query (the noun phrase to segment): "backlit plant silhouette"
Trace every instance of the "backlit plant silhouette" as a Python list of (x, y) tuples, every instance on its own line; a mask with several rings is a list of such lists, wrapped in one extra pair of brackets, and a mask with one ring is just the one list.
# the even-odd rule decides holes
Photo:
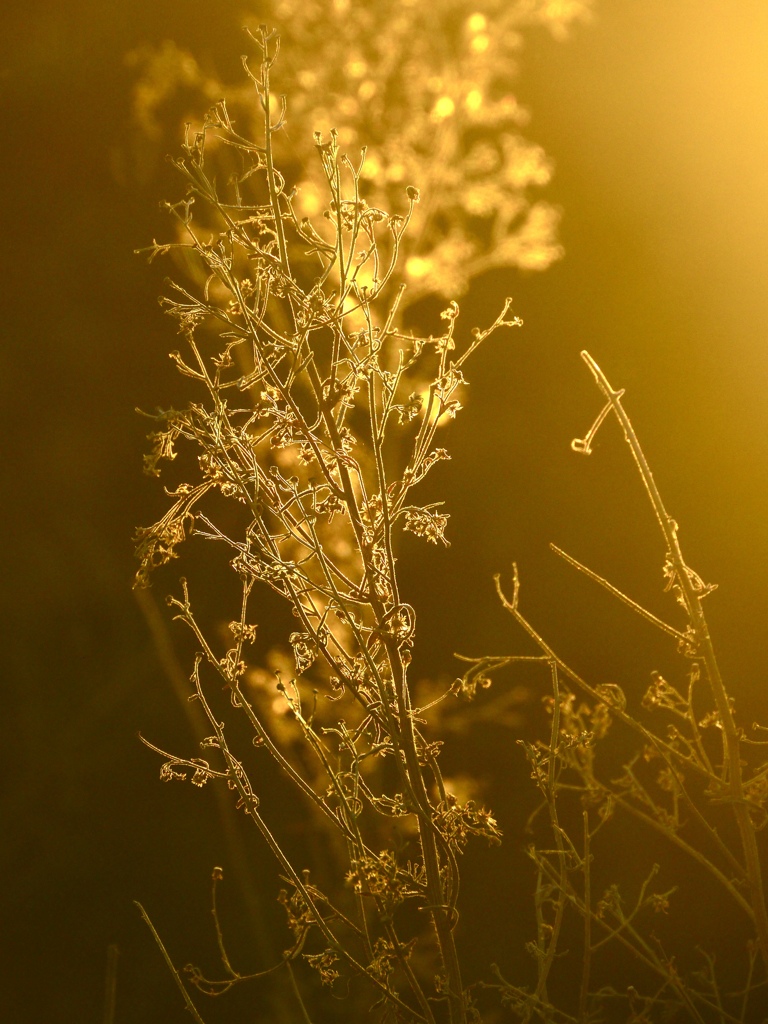
[[(434, 542), (442, 539), (447, 520), (437, 507), (414, 505), (412, 491), (448, 453), (434, 443), (439, 422), (461, 408), (456, 397), (466, 359), (490, 334), (520, 322), (509, 313), (509, 301), (489, 328), (475, 331), (462, 352), (454, 339), (457, 305), (445, 309), (441, 334), (421, 339), (397, 328), (398, 291), (387, 309), (376, 302), (390, 282), (418, 192), (408, 187), (408, 213), (392, 216), (359, 198), (361, 166), (339, 155), (336, 137), (316, 143), (330, 201), (318, 226), (299, 219), (273, 160), (270, 77), (277, 41), (262, 28), (255, 37), (262, 59), (251, 77), (266, 118), (264, 141), (256, 145), (237, 133), (223, 102), (210, 111), (203, 129), (188, 139), (177, 166), (189, 183), (186, 199), (170, 207), (189, 237), (183, 245), (207, 271), (201, 295), (178, 285), (166, 303), (187, 343), (192, 358), (174, 354), (177, 366), (200, 387), (200, 402), (162, 414), (146, 469), (157, 473), (159, 459), (175, 458), (175, 444), (189, 440), (199, 449), (199, 480), (175, 487), (172, 507), (160, 522), (138, 533), (139, 582), (175, 555), (190, 530), (224, 546), (241, 587), (241, 614), (230, 626), (229, 649), (216, 650), (197, 625), (187, 584), (171, 603), (202, 649), (192, 679), (212, 730), (202, 746), (214, 752), (215, 761), (165, 754), (164, 778), (190, 777), (194, 784), (225, 779), (268, 843), (288, 884), (285, 901), (295, 942), (286, 959), (302, 954), (329, 985), (342, 974), (368, 978), (373, 996), (407, 1019), (434, 1019), (429, 999), (439, 993), (453, 1022), (465, 1019), (465, 996), (453, 938), (458, 884), (456, 856), (471, 834), (499, 837), (492, 815), (470, 803), (462, 806), (442, 785), (436, 744), (422, 735), (407, 680), (415, 627), (415, 611), (400, 598), (394, 552), (394, 534), (403, 528)], [(341, 906), (307, 880), (290, 861), (262, 815), (243, 755), (231, 751), (210, 675), (226, 688), (231, 706), (248, 719), (258, 745), (271, 755), (346, 847), (349, 899)], [(278, 684), (287, 709), (317, 762), (311, 783), (273, 740), (271, 724), (262, 720), (245, 685), (248, 647), (256, 637), (251, 598), (255, 587), (266, 584), (289, 603), (297, 622), (290, 636), (296, 677)], [(431, 919), (439, 949), (436, 982), (423, 980), (422, 926), (401, 928), (396, 909), (412, 901)], [(208, 176), (206, 158), (213, 141), (230, 149), (236, 167), (225, 190)], [(202, 201), (218, 216), (219, 231), (197, 233), (192, 204)], [(410, 841), (397, 857), (379, 820), (401, 823)], [(425, 398), (410, 391), (410, 372), (417, 362), (432, 376)], [(209, 498), (227, 500), (226, 529), (216, 524), (220, 503)], [(315, 952), (304, 952), (309, 932), (317, 935)], [(376, 769), (382, 760), (393, 767), (389, 774)], [(171, 248), (154, 244), (151, 257)], [(397, 435), (393, 459), (388, 438)]]
[[(679, 627), (661, 620), (563, 552), (558, 553), (660, 629), (678, 646), (687, 686), (655, 674), (638, 707), (615, 685), (591, 684), (566, 664), (523, 614), (516, 572), (509, 597), (498, 582), (501, 601), (536, 645), (536, 653), (467, 659), (469, 668), (437, 701), (480, 698), (494, 671), (540, 661), (552, 680), (550, 736), (524, 745), (543, 803), (530, 822), (537, 932), (523, 957), (507, 952), (483, 978), (464, 978), (456, 944), (460, 856), (472, 836), (499, 843), (500, 830), (490, 811), (451, 792), (440, 771), (440, 736), (415, 701), (408, 676), (416, 635), (416, 612), (401, 594), (397, 568), (399, 534), (408, 530), (429, 543), (444, 542), (448, 516), (441, 505), (419, 501), (419, 484), (449, 453), (436, 442), (440, 424), (458, 414), (466, 362), (480, 344), (518, 323), (508, 299), (490, 324), (463, 335), (453, 300), (440, 314), (439, 329), (423, 336), (402, 326), (408, 286), (401, 266), (420, 197), (414, 185), (403, 186), (403, 211), (391, 213), (364, 193), (366, 159), (345, 156), (335, 130), (314, 140), (323, 198), (314, 218), (305, 217), (289, 176), (278, 169), (273, 146), (283, 130), (285, 107), (274, 99), (271, 82), (278, 37), (261, 26), (252, 35), (258, 58), (246, 67), (263, 126), (255, 141), (234, 121), (224, 100), (215, 104), (199, 131), (189, 131), (177, 166), (188, 190), (168, 208), (180, 227), (178, 240), (151, 245), (149, 258), (181, 253), (193, 283), (174, 284), (164, 303), (187, 347), (172, 356), (195, 393), (187, 407), (159, 412), (145, 469), (152, 475), (178, 456), (184, 468), (165, 517), (137, 534), (140, 586), (193, 536), (219, 548), (239, 607), (222, 636), (203, 628), (194, 603), (206, 581), (184, 581), (169, 603), (197, 645), (190, 686), (210, 729), (195, 753), (168, 751), (145, 740), (163, 758), (162, 778), (228, 787), (274, 856), (287, 922), (285, 952), (279, 961), (242, 976), (231, 964), (215, 907), (221, 869), (214, 869), (214, 913), (224, 976), (215, 980), (188, 966), (187, 985), (148, 918), (194, 1018), (202, 1019), (190, 992), (218, 995), (279, 968), (293, 980), (297, 1020), (312, 1020), (318, 982), (345, 1000), (356, 1020), (373, 1008), (384, 1021), (538, 1020), (543, 1022), (632, 1021), (752, 1021), (765, 996), (768, 931), (758, 837), (765, 820), (768, 769), (739, 725), (719, 671), (701, 602), (710, 590), (682, 559), (677, 525), (668, 515), (621, 399), (592, 358), (584, 353), (605, 405), (575, 451), (589, 455), (594, 435), (610, 414), (621, 426), (664, 538), (666, 586), (685, 614)], [(635, 892), (624, 892), (597, 858), (622, 815), (660, 837), (709, 876), (734, 905), (734, 928), (745, 948), (744, 972), (723, 974), (713, 951), (702, 951), (697, 969), (686, 967), (657, 932), (657, 922), (677, 910), (675, 888), (658, 886), (653, 864)], [(289, 782), (310, 826), (331, 837), (338, 873), (326, 884), (305, 871), (262, 808), (261, 767), (269, 757)], [(272, 590), (295, 619), (287, 638), (293, 657), (270, 675), (254, 656), (262, 595)], [(611, 978), (601, 964), (619, 950)]]
[[(678, 524), (668, 513), (622, 401), (624, 391), (614, 389), (590, 354), (582, 352), (605, 403), (585, 437), (572, 440), (573, 451), (591, 455), (593, 439), (607, 417), (614, 414), (632, 455), (664, 541), (664, 585), (683, 612), (683, 624), (672, 627), (554, 545), (552, 550), (670, 637), (682, 661), (683, 685), (670, 683), (656, 670), (643, 697), (633, 704), (616, 684), (589, 684), (560, 658), (521, 610), (519, 573), (514, 569), (511, 598), (504, 594), (500, 576), (496, 580), (500, 601), (536, 645), (552, 679), (552, 695), (547, 702), (552, 721), (550, 740), (523, 744), (543, 801), (535, 818), (545, 815), (548, 828), (531, 821), (537, 841), (528, 848), (537, 871), (536, 895), (537, 936), (530, 949), (537, 963), (537, 983), (532, 989), (508, 983), (499, 973), (499, 992), (521, 1018), (548, 1021), (602, 1019), (611, 1003), (628, 1004), (630, 1020), (751, 1021), (766, 1004), (765, 966), (768, 962), (768, 918), (758, 836), (766, 823), (768, 765), (761, 756), (764, 728), (754, 724), (752, 739), (739, 725), (719, 668), (702, 601), (716, 587), (707, 584), (686, 564), (678, 537)], [(738, 934), (745, 957), (744, 974), (734, 986), (733, 974), (720, 975), (714, 952), (698, 948), (689, 936), (683, 952), (697, 951), (698, 968), (684, 973), (677, 960), (681, 950), (668, 950), (652, 918), (669, 914), (678, 886), (660, 892), (654, 887), (660, 864), (652, 864), (636, 892), (624, 893), (615, 882), (600, 891), (593, 885), (595, 839), (625, 817), (662, 836), (713, 882), (712, 911), (724, 916), (734, 912), (731, 939)], [(577, 996), (567, 1009), (554, 1006), (548, 996), (548, 979), (561, 956), (563, 920), (572, 914), (582, 919), (581, 972)], [(631, 967), (595, 991), (592, 986), (595, 963), (612, 945), (632, 954)], [(478, 658), (464, 678), (473, 685), (503, 667), (532, 657)], [(619, 760), (603, 749), (610, 730), (621, 729)], [(624, 831), (614, 849), (631, 841)]]

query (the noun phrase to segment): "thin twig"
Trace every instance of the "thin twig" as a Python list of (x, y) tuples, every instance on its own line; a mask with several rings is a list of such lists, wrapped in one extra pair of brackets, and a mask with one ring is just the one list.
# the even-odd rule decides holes
[(134, 901), (140, 912), (143, 919), (149, 928), (157, 944), (183, 998), (187, 1009), (197, 1024), (205, 1024), (193, 1002), (185, 985), (168, 952), (144, 907), (138, 901)]

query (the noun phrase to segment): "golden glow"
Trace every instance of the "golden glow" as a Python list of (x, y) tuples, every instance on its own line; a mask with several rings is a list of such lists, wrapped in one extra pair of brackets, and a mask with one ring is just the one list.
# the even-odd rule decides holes
[(470, 33), (475, 34), (486, 31), (487, 25), (487, 19), (485, 15), (479, 12), (478, 12), (471, 15), (467, 20), (467, 28)]
[(301, 88), (308, 91), (315, 87), (317, 83), (317, 75), (311, 70), (302, 68), (297, 73), (297, 81)]
[(432, 111), (432, 116), (433, 120), (438, 121), (443, 120), (451, 116), (455, 110), (455, 104), (451, 97), (444, 95), (437, 100)]
[(362, 177), (368, 180), (374, 180), (378, 178), (382, 170), (382, 165), (380, 160), (376, 153), (369, 150), (366, 154), (366, 156), (361, 173)]
[(346, 67), (346, 71), (349, 77), (354, 78), (362, 78), (368, 70), (368, 64), (360, 58), (349, 61)]
[(466, 109), (472, 112), (479, 110), (482, 106), (483, 102), (483, 97), (482, 92), (478, 89), (473, 89), (468, 92), (464, 102)]
[(431, 261), (418, 256), (413, 256), (408, 259), (405, 266), (406, 274), (413, 279), (422, 279), (429, 273), (431, 266)]
[(311, 181), (306, 181), (301, 183), (294, 201), (294, 206), (298, 215), (302, 217), (314, 218), (320, 213), (323, 205), (318, 187)]
[(360, 100), (364, 102), (371, 99), (377, 93), (377, 86), (374, 80), (368, 79), (360, 84), (358, 91), (358, 96)]
[(338, 109), (343, 116), (350, 118), (354, 117), (358, 114), (359, 106), (357, 99), (352, 96), (338, 97), (337, 103)]
[(404, 180), (406, 173), (406, 168), (404, 164), (396, 162), (389, 165), (386, 170), (386, 177), (389, 182), (401, 182)]

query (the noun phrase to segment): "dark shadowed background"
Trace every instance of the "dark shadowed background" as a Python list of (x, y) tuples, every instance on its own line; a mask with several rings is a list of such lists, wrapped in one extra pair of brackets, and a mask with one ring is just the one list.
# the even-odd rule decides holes
[[(570, 438), (584, 435), (600, 403), (578, 352), (587, 347), (625, 396), (692, 566), (719, 587), (708, 607), (725, 674), (745, 720), (767, 715), (768, 582), (768, 5), (750, 0), (602, 0), (595, 21), (558, 43), (542, 30), (528, 33), (518, 94), (533, 116), (528, 132), (557, 162), (547, 198), (563, 207), (564, 260), (542, 275), (492, 275), (464, 299), (465, 322), (487, 322), (501, 295), (512, 294), (526, 328), (481, 350), (471, 373), (470, 401), (448, 442), (454, 457), (439, 481), (452, 516), (449, 551), (410, 547), (402, 559), (406, 592), (419, 613), (419, 665), (433, 676), (455, 672), (451, 654), (510, 653), (523, 645), (493, 593), (492, 575), (519, 561), (527, 612), (579, 670), (636, 692), (669, 654), (657, 637), (547, 552), (551, 539), (658, 611), (663, 550), (616, 430), (609, 428), (589, 461), (569, 450)], [(101, 1022), (107, 947), (119, 946), (117, 1024), (189, 1019), (131, 900), (140, 898), (152, 911), (178, 961), (212, 959), (208, 882), (213, 864), (230, 865), (213, 794), (159, 784), (157, 759), (138, 743), (137, 730), (168, 746), (188, 741), (186, 722), (131, 588), (133, 527), (153, 520), (163, 504), (158, 486), (140, 474), (146, 424), (133, 410), (171, 404), (182, 387), (165, 353), (176, 342), (156, 303), (162, 274), (132, 253), (163, 228), (156, 203), (169, 193), (165, 167), (138, 185), (115, 173), (115, 157), (128, 128), (133, 73), (123, 60), (128, 50), (169, 39), (234, 75), (241, 49), (239, 0), (104, 4), (89, 0), (32, 1), (4, 11), (0, 68), (3, 119), (2, 176), (0, 406), (2, 449), (2, 695), (0, 1017), (4, 1024)], [(480, 744), (459, 736), (445, 758), (469, 757), (471, 772), (493, 779), (506, 846), (468, 856), (466, 893), (480, 920), (477, 963), (517, 956), (530, 909), (516, 904), (511, 880), (489, 896), (482, 879), (523, 865), (521, 829), (532, 794), (516, 739), (527, 726), (524, 712), (517, 729), (489, 730)], [(244, 963), (273, 958), (287, 944), (272, 903), (274, 869), (256, 837), (243, 832), (252, 882), (249, 917), (266, 925), (242, 934)], [(244, 1009), (211, 1019), (262, 1020)], [(178, 573), (155, 585), (159, 600)]]

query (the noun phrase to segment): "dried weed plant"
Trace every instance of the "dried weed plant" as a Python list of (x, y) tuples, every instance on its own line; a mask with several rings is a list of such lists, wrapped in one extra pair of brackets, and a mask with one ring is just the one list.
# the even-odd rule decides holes
[[(223, 101), (210, 110), (201, 131), (189, 135), (177, 167), (189, 185), (185, 199), (168, 207), (183, 227), (187, 240), (151, 247), (150, 258), (180, 247), (202, 269), (203, 285), (196, 293), (177, 283), (166, 303), (192, 355), (173, 354), (177, 367), (200, 388), (200, 401), (159, 414), (146, 471), (158, 474), (160, 460), (175, 459), (177, 443), (190, 441), (198, 451), (198, 479), (172, 489), (173, 504), (161, 521), (138, 532), (139, 584), (177, 555), (177, 547), (192, 533), (218, 543), (226, 550), (241, 593), (239, 618), (229, 624), (229, 647), (219, 650), (197, 623), (187, 582), (170, 604), (200, 645), (192, 684), (212, 730), (201, 744), (206, 759), (165, 753), (162, 776), (202, 784), (224, 780), (264, 837), (288, 886), (282, 897), (294, 941), (283, 962), (302, 956), (329, 986), (342, 976), (365, 978), (386, 1019), (434, 1021), (433, 999), (446, 1004), (449, 1021), (465, 1021), (468, 1007), (453, 936), (458, 888), (457, 856), (470, 834), (499, 840), (492, 815), (471, 803), (461, 805), (444, 787), (438, 763), (439, 743), (426, 739), (407, 682), (416, 612), (400, 598), (394, 549), (396, 532), (406, 529), (434, 543), (443, 540), (447, 519), (438, 506), (415, 504), (411, 492), (448, 453), (434, 442), (439, 423), (457, 412), (465, 362), (478, 346), (501, 328), (519, 325), (507, 302), (490, 327), (475, 331), (461, 351), (454, 338), (458, 308), (453, 302), (442, 314), (442, 333), (423, 338), (399, 330), (396, 317), (404, 286), (390, 287), (418, 191), (408, 186), (406, 215), (391, 215), (360, 198), (359, 183), (363, 165), (340, 155), (337, 138), (316, 141), (329, 203), (316, 225), (299, 217), (273, 157), (273, 136), (282, 128), (269, 81), (278, 41), (262, 27), (252, 36), (261, 54), (255, 71), (245, 64), (264, 116), (263, 140), (258, 145), (238, 133)], [(272, 756), (344, 850), (348, 888), (343, 904), (321, 891), (296, 868), (264, 819), (245, 754), (232, 751), (220, 695), (223, 687), (235, 712), (247, 718), (256, 746)], [(308, 771), (262, 715), (248, 681), (248, 650), (256, 637), (253, 591), (264, 584), (288, 602), (297, 624), (289, 638), (293, 653), (292, 678), (276, 682), (291, 724), (315, 762)], [(208, 175), (212, 147), (225, 147), (232, 166), (226, 186)], [(240, 979), (233, 974), (221, 984), (192, 973), (191, 981), (211, 993)], [(431, 377), (425, 396), (412, 391), (415, 367)], [(203, 229), (192, 219), (196, 203), (208, 207)], [(414, 919), (401, 909), (410, 903), (420, 910)], [(430, 963), (433, 938), (437, 944), (437, 965)]]
[[(187, 347), (172, 358), (198, 392), (186, 409), (159, 412), (145, 469), (155, 475), (183, 449), (195, 453), (163, 519), (136, 534), (141, 586), (193, 536), (215, 544), (226, 555), (239, 609), (224, 638), (207, 633), (194, 610), (195, 588), (185, 581), (169, 603), (197, 644), (191, 691), (210, 726), (197, 757), (145, 743), (163, 758), (162, 778), (227, 787), (270, 849), (285, 887), (278, 896), (287, 916), (287, 947), (280, 961), (243, 976), (229, 960), (215, 900), (222, 869), (213, 873), (213, 911), (224, 977), (211, 980), (193, 966), (180, 973), (142, 907), (194, 1020), (203, 1020), (191, 993), (217, 995), (276, 970), (286, 973), (296, 1000), (295, 1020), (311, 1021), (316, 1011), (307, 972), (349, 1004), (356, 1020), (373, 1009), (381, 1021), (471, 1022), (510, 1019), (547, 1022), (757, 1021), (767, 999), (768, 925), (758, 837), (766, 819), (768, 765), (740, 726), (719, 671), (701, 602), (711, 589), (689, 568), (621, 399), (589, 354), (582, 354), (606, 403), (584, 439), (573, 441), (574, 450), (589, 455), (594, 436), (609, 414), (618, 418), (667, 547), (664, 580), (685, 615), (681, 627), (663, 621), (558, 548), (557, 553), (670, 636), (684, 661), (685, 687), (656, 674), (638, 707), (616, 685), (592, 685), (561, 660), (521, 610), (517, 572), (508, 598), (498, 582), (500, 600), (538, 648), (533, 654), (472, 658), (463, 677), (437, 700), (477, 697), (497, 670), (540, 661), (552, 679), (550, 738), (523, 744), (542, 801), (530, 823), (537, 933), (525, 957), (467, 985), (456, 948), (460, 854), (473, 836), (499, 843), (500, 831), (489, 810), (451, 794), (440, 771), (440, 741), (413, 700), (409, 677), (417, 613), (400, 595), (396, 554), (401, 530), (443, 543), (448, 517), (440, 505), (418, 503), (418, 484), (449, 453), (436, 443), (439, 425), (457, 414), (466, 360), (490, 335), (519, 324), (507, 301), (493, 322), (461, 343), (455, 301), (444, 308), (439, 332), (421, 337), (401, 326), (407, 291), (401, 265), (420, 194), (408, 185), (402, 213), (365, 199), (366, 153), (354, 162), (341, 152), (337, 132), (314, 140), (324, 198), (314, 219), (302, 216), (297, 193), (277, 167), (272, 146), (283, 125), (284, 105), (270, 85), (279, 39), (262, 26), (252, 32), (258, 58), (246, 67), (263, 119), (258, 142), (241, 132), (223, 101), (217, 102), (174, 163), (188, 185), (184, 199), (167, 207), (180, 227), (179, 239), (147, 249), (149, 257), (180, 254), (192, 277), (163, 300)], [(659, 887), (654, 864), (635, 893), (599, 883), (612, 869), (594, 862), (621, 816), (660, 837), (699, 868), (731, 903), (746, 957), (741, 980), (724, 979), (714, 953), (701, 950), (699, 968), (689, 970), (658, 934), (657, 922), (676, 910), (675, 886)], [(329, 836), (337, 859), (337, 884), (324, 887), (305, 871), (262, 810), (260, 784), (262, 759), (270, 757), (293, 787), (312, 827)], [(255, 657), (259, 596), (268, 588), (287, 605), (296, 621), (288, 637), (293, 659), (271, 674)], [(626, 957), (608, 981), (601, 961), (615, 949)], [(620, 729), (619, 752), (604, 753)], [(243, 747), (243, 722), (253, 742)]]
[[(521, 610), (519, 576), (514, 567), (511, 598), (505, 595), (499, 575), (495, 581), (501, 602), (539, 649), (539, 655), (473, 659), (465, 679), (472, 686), (493, 672), (520, 661), (540, 660), (552, 677), (552, 694), (546, 701), (552, 724), (548, 742), (521, 742), (543, 800), (528, 824), (535, 838), (528, 850), (537, 872), (535, 897), (537, 936), (528, 946), (536, 964), (536, 984), (528, 987), (508, 982), (496, 967), (498, 993), (518, 1018), (527, 1021), (632, 1021), (758, 1022), (768, 1020), (768, 922), (762, 864), (766, 847), (757, 840), (768, 821), (764, 727), (753, 723), (750, 736), (737, 722), (735, 706), (722, 678), (702, 602), (714, 590), (685, 562), (678, 536), (678, 524), (668, 513), (622, 400), (625, 391), (615, 389), (587, 351), (581, 354), (606, 402), (584, 438), (573, 439), (571, 449), (589, 456), (596, 433), (612, 413), (618, 421), (664, 540), (664, 585), (684, 614), (681, 626), (671, 626), (555, 545), (553, 551), (668, 636), (681, 660), (680, 681), (670, 682), (655, 670), (641, 699), (632, 701), (617, 684), (591, 684), (564, 662)], [(699, 946), (685, 928), (687, 894), (676, 895), (679, 885), (658, 889), (661, 866), (652, 863), (635, 891), (627, 892), (616, 880), (598, 890), (593, 879), (598, 867), (603, 878), (610, 858), (616, 862), (629, 842), (643, 843), (643, 832), (660, 834), (677, 854), (678, 882), (695, 870), (709, 880), (710, 915), (720, 918), (722, 942), (718, 953)], [(574, 960), (562, 943), (565, 923), (568, 918), (581, 920), (580, 979), (565, 999), (550, 999), (549, 989), (559, 964)], [(671, 948), (660, 923), (675, 908), (680, 919), (677, 948)], [(601, 972), (599, 960), (617, 949), (630, 957)], [(609, 732), (620, 730), (618, 751), (607, 753)], [(627, 831), (627, 822), (642, 828)]]

